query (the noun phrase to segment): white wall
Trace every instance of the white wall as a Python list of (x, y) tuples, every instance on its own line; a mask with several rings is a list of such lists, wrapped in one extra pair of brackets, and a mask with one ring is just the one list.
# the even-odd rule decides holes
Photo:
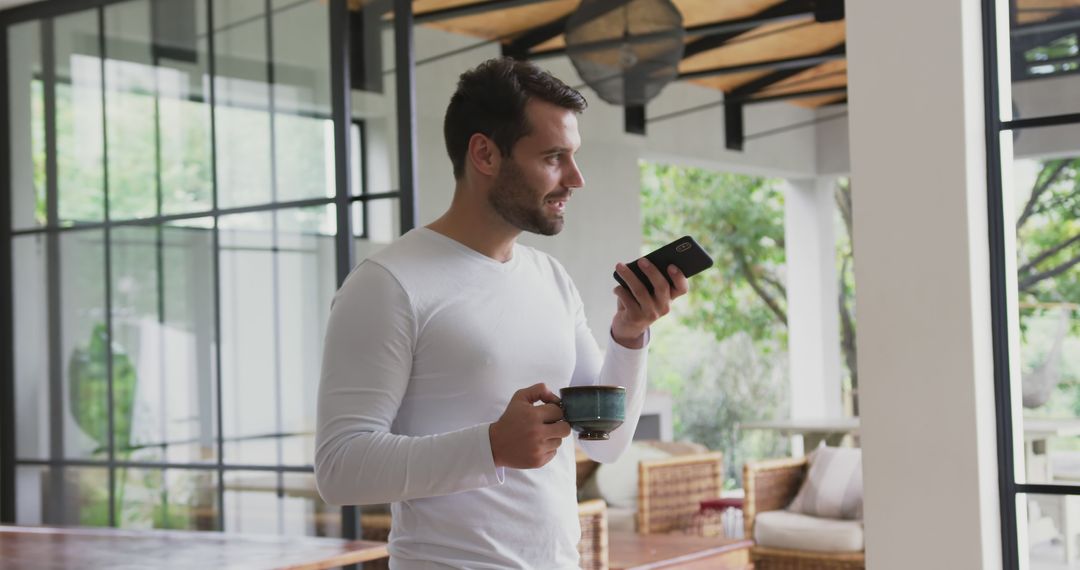
[(789, 180), (785, 187), (785, 235), (787, 287), (788, 348), (791, 385), (789, 397), (791, 419), (843, 417), (842, 402), (838, 292), (834, 222), (836, 211), (834, 199), (835, 179), (828, 177)]
[(858, 339), (865, 491), (867, 566), (876, 570), (921, 568), (988, 569), (1001, 567), (1000, 518), (998, 505), (989, 291), (980, 1), (971, 0), (943, 3), (937, 0), (864, 0), (847, 4), (852, 177), (860, 193), (854, 201), (859, 317)]

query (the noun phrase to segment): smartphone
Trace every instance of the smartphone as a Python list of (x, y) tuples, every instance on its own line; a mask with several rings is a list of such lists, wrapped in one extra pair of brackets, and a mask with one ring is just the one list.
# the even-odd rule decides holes
[[(713, 260), (691, 236), (684, 236), (644, 256), (663, 274), (672, 287), (674, 286), (672, 278), (667, 272), (667, 266), (674, 265), (688, 278), (701, 272), (713, 265)], [(655, 291), (647, 275), (638, 267), (638, 259), (627, 264), (630, 269), (642, 281), (651, 295)], [(619, 274), (615, 271), (614, 277), (623, 287), (629, 289)]]

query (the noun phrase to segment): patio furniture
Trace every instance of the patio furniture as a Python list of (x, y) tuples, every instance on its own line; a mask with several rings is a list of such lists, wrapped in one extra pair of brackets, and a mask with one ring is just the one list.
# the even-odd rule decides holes
[(387, 556), (386, 544), (382, 542), (358, 541), (330, 538), (270, 535), (260, 536), (211, 532), (107, 529), (103, 528), (67, 528), (0, 526), (0, 567), (51, 570), (74, 568), (158, 568), (166, 559), (170, 568), (204, 568), (208, 569), (253, 568), (303, 570), (317, 570), (376, 560)]
[[(794, 499), (806, 475), (809, 464), (807, 457), (778, 459), (758, 462), (749, 462), (744, 465), (744, 479), (745, 495), (743, 511), (747, 538), (754, 538), (756, 518), (763, 513), (784, 510)], [(750, 550), (755, 570), (865, 570), (865, 552), (828, 552), (760, 546), (755, 544)], [(845, 523), (849, 521), (828, 521)]]
[(750, 551), (752, 541), (741, 539), (706, 538), (676, 534), (663, 534), (643, 535), (635, 533), (617, 532), (611, 534), (611, 570), (652, 570), (667, 569), (694, 570), (750, 570), (751, 566)]
[[(580, 560), (579, 564), (582, 570), (608, 570), (608, 529), (606, 504), (601, 500), (589, 500), (578, 503), (578, 512), (581, 530), (581, 538), (578, 545)], [(391, 525), (391, 515), (387, 513), (361, 513), (362, 536), (366, 540), (388, 541)], [(383, 559), (365, 565), (365, 570), (377, 569), (379, 570), (389, 568), (388, 559)]]
[(691, 516), (700, 511), (700, 505), (703, 500), (719, 497), (722, 490), (723, 471), (722, 454), (718, 452), (709, 452), (652, 460), (644, 460), (639, 463), (638, 489), (637, 532), (641, 534), (652, 534), (678, 532), (688, 523)]

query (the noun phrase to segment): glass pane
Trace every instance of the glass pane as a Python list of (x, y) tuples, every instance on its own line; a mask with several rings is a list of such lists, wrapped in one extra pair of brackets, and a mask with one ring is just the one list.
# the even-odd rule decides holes
[(215, 111), (218, 197), (219, 207), (226, 208), (270, 202), (272, 198), (270, 91), (268, 76), (267, 31), (264, 0), (213, 0), (215, 28)]
[(1080, 42), (1080, 15), (1074, 2), (1048, 2), (1032, 0), (1019, 0), (1009, 4), (1013, 12), (1011, 35), (1012, 92), (1015, 118), (1024, 118), (1080, 112), (1080, 99), (1076, 95), (1080, 89)]
[(1023, 130), (1015, 136), (1016, 155), (1003, 157), (1011, 162), (1011, 187), (1015, 199), (1012, 205), (1016, 231), (1019, 344), (1019, 365), (1023, 418), (1015, 423), (1024, 433), (1024, 447), (1016, 462), (1024, 467), (1019, 482), (1069, 484), (1080, 484), (1080, 390), (1075, 389), (1080, 373), (1080, 240), (1080, 171), (1080, 141), (1070, 141), (1067, 128)]
[(107, 353), (108, 342), (105, 314), (105, 269), (104, 232), (100, 230), (66, 231), (59, 234), (60, 274), (48, 278), (59, 285), (60, 305), (53, 308), (59, 311), (60, 345), (49, 350), (59, 350), (56, 361), (63, 379), (62, 388), (65, 397), (60, 419), (54, 419), (52, 426), (62, 428), (63, 457), (106, 459), (108, 446)]
[(357, 201), (352, 204), (352, 219), (353, 233), (354, 237), (369, 239), (374, 242), (386, 244), (391, 242), (400, 235), (400, 200), (396, 198), (385, 198), (368, 201)]
[(270, 212), (225, 216), (220, 219), (220, 275), (224, 436), (226, 441), (225, 460), (229, 463), (310, 465), (312, 461), (315, 401), (322, 350), (322, 341), (331, 300), (336, 288), (334, 260), (335, 225), (332, 205)]
[(219, 530), (218, 522), (219, 510), (217, 504), (217, 471), (182, 469), (165, 470), (157, 469), (118, 469), (116, 475), (116, 502), (117, 526), (124, 528), (150, 529)]
[[(395, 53), (393, 27), (382, 25), (381, 20), (392, 16), (392, 11), (388, 14), (378, 12), (386, 3), (370, 2), (358, 13), (363, 25), (352, 27), (351, 41), (362, 43), (363, 58), (353, 62), (352, 85), (352, 113), (354, 120), (363, 122), (363, 134), (360, 146), (353, 140), (353, 152), (360, 151), (364, 177), (361, 184), (352, 184), (352, 193), (383, 193), (397, 190), (399, 186), (397, 136)], [(439, 114), (445, 109), (446, 100), (438, 102)], [(444, 86), (440, 85), (436, 92), (444, 94)], [(422, 93), (422, 87), (417, 87), (418, 98)], [(416, 27), (417, 34), (425, 28)], [(442, 140), (440, 132), (438, 140)]]
[(156, 99), (157, 85), (151, 34), (151, 12), (149, 0), (139, 0), (112, 4), (105, 8), (106, 61), (105, 70), (110, 216), (114, 220), (155, 216), (160, 213), (158, 200), (157, 163)]
[[(354, 263), (357, 264), (395, 240), (400, 234), (400, 202), (397, 198), (375, 200), (370, 202), (353, 202), (352, 207), (352, 220), (355, 252)], [(363, 232), (366, 227), (368, 232)]]
[(153, 51), (155, 56), (158, 100), (158, 132), (162, 209), (163, 214), (204, 211), (212, 209), (211, 140), (208, 71), (209, 65), (206, 2), (199, 0), (174, 0), (152, 3), (155, 21), (166, 20), (171, 26), (158, 26)]
[(12, 242), (14, 267), (19, 269), (13, 273), (14, 317), (14, 348), (16, 415), (16, 456), (22, 459), (43, 459), (49, 457), (50, 415), (49, 382), (47, 257), (46, 238), (41, 234), (15, 237)]
[(12, 228), (19, 229), (46, 225), (45, 182), (44, 102), (41, 79), (40, 26), (36, 21), (8, 27), (8, 89), (10, 153), (11, 170), (10, 175), (11, 188)]
[(90, 10), (58, 18), (54, 21), (55, 33), (56, 104), (58, 208), (60, 223), (65, 224), (75, 221), (100, 221), (104, 219), (104, 136), (102, 124), (102, 83), (97, 10)]
[(111, 234), (112, 276), (114, 415), (117, 460), (193, 462), (216, 460), (216, 434), (214, 382), (214, 297), (212, 230), (190, 227), (119, 227)]
[(109, 525), (108, 508), (108, 471), (103, 468), (52, 468), (32, 466), (18, 466), (16, 470), (16, 493), (18, 497), (16, 519), (17, 524), (34, 525), (60, 525), (102, 527)]
[(1080, 496), (1017, 494), (1017, 527), (1020, 540), (1020, 557), (1022, 566), (1035, 570), (1071, 570), (1080, 569), (1080, 528), (1077, 524), (1080, 520)]
[(231, 471), (225, 473), (225, 532), (341, 537), (341, 523), (340, 508), (327, 505), (322, 501), (315, 487), (314, 475), (306, 473), (281, 473), (254, 471)]
[(330, 89), (329, 18), (329, 2), (298, 3), (294, 0), (273, 0), (271, 4), (274, 11), (272, 19), (273, 87), (275, 158), (274, 162), (278, 200), (285, 201), (334, 196), (335, 191), (333, 122)]

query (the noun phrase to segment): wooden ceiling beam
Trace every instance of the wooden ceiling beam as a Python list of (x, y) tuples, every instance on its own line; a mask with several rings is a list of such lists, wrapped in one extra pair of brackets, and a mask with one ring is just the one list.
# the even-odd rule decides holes
[(418, 25), (468, 16), (472, 16), (498, 10), (505, 10), (550, 1), (552, 0), (484, 0), (478, 2), (414, 14), (414, 23)]
[(690, 72), (685, 72), (678, 75), (678, 80), (696, 79), (721, 75), (764, 70), (768, 69), (775, 70), (795, 70), (802, 71), (806, 69), (826, 62), (845, 58), (844, 43), (837, 47), (820, 54), (760, 61), (751, 63), (720, 67)]
[(717, 49), (745, 32), (763, 25), (801, 19), (814, 15), (814, 11), (811, 5), (804, 0), (786, 0), (748, 17), (734, 20), (718, 22), (691, 27), (686, 29), (687, 35), (702, 35), (706, 36), (687, 43), (684, 53), (683, 60), (703, 52)]

